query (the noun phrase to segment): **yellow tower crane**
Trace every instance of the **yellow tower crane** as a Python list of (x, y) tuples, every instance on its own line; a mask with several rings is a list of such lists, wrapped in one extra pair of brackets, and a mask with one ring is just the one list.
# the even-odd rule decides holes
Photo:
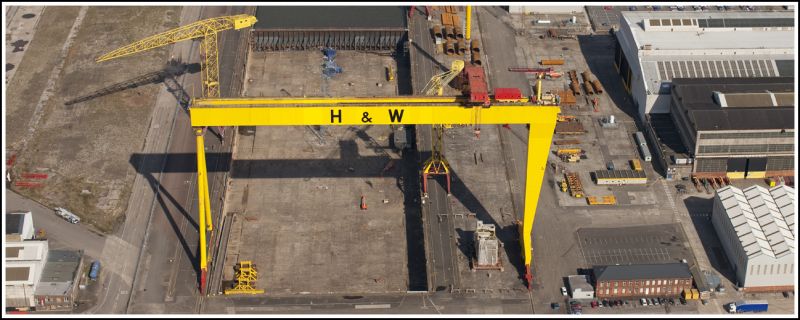
[(186, 40), (202, 38), (201, 49), (203, 57), (202, 72), (203, 96), (207, 98), (219, 98), (219, 75), (217, 33), (225, 30), (234, 29), (238, 30), (254, 25), (257, 21), (253, 15), (242, 15), (226, 16), (206, 19), (151, 36), (115, 50), (97, 58), (96, 62), (101, 62), (134, 54)]
[[(445, 175), (447, 180), (447, 192), (450, 193), (450, 184), (449, 165), (443, 154), (443, 147), (444, 125), (440, 124), (436, 124), (432, 126), (433, 130), (432, 145), (432, 155), (423, 166), (423, 192), (427, 194), (427, 179), (429, 175)], [(456, 60), (451, 63), (450, 70), (432, 77), (421, 92), (428, 96), (433, 95), (442, 96), (445, 86), (451, 82), (464, 68), (465, 64), (464, 60)]]
[[(201, 73), (203, 92), (203, 98), (220, 98), (217, 33), (231, 29), (237, 30), (249, 27), (255, 24), (257, 20), (253, 15), (243, 15), (225, 16), (202, 20), (180, 27), (151, 36), (115, 50), (97, 58), (96, 63), (131, 55), (186, 40), (201, 39), (201, 48), (202, 56)], [(211, 211), (204, 147), (204, 127), (193, 127), (196, 137), (198, 172), (198, 198), (199, 218), (200, 266), (201, 270), (200, 287), (201, 292), (205, 291), (208, 258), (207, 257), (206, 232), (213, 230), (213, 224), (211, 220)]]

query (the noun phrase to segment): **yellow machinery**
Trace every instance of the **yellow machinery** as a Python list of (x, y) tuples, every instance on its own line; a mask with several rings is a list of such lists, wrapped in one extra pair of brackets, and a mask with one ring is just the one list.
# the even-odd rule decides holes
[[(450, 193), (450, 174), (449, 165), (443, 154), (443, 148), (444, 126), (441, 124), (436, 124), (432, 126), (433, 131), (432, 142), (432, 152), (431, 157), (427, 160), (423, 166), (423, 193), (427, 193), (427, 179), (429, 175), (445, 175), (447, 180), (447, 192)], [(451, 63), (451, 68), (446, 72), (433, 76), (426, 85), (422, 92), (426, 95), (430, 96), (434, 95), (442, 97), (444, 88), (447, 85), (464, 69), (465, 63), (463, 60), (456, 60)]]
[(391, 65), (390, 65), (386, 67), (387, 76), (387, 80), (389, 81), (393, 81), (395, 78), (395, 74), (393, 69)]
[[(334, 125), (341, 126), (364, 125), (433, 125), (445, 123), (457, 124), (475, 122), (474, 106), (466, 104), (463, 99), (450, 97), (343, 98), (263, 98), (194, 99), (190, 111), (191, 125), (196, 127), (209, 126), (269, 126)], [(482, 124), (529, 124), (528, 149), (526, 160), (525, 200), (523, 220), (519, 224), (522, 253), (526, 267), (526, 279), (530, 289), (532, 282), (530, 267), (532, 259), (531, 234), (538, 200), (557, 117), (560, 112), (560, 107), (528, 104), (492, 102), (491, 107), (483, 109), (478, 121)], [(198, 152), (204, 152), (203, 148), (198, 148)], [(287, 105), (296, 106), (290, 109)], [(575, 191), (571, 183), (570, 188)]]
[(237, 294), (260, 294), (265, 292), (263, 290), (253, 288), (258, 278), (258, 273), (254, 264), (250, 261), (240, 261), (236, 273), (236, 284), (234, 288), (225, 290), (224, 295)]
[(569, 155), (577, 155), (581, 153), (582, 151), (582, 149), (578, 148), (570, 148), (568, 149), (557, 149), (556, 154), (558, 155), (556, 156)]
[(203, 96), (208, 98), (219, 97), (219, 82), (217, 33), (225, 30), (234, 29), (238, 30), (254, 25), (257, 21), (255, 17), (250, 15), (234, 15), (207, 19), (199, 21), (155, 35), (149, 37), (115, 50), (100, 57), (95, 61), (100, 62), (126, 56), (186, 40), (202, 38), (201, 44), (203, 60), (202, 70)]
[(577, 173), (571, 172), (567, 172), (565, 175), (565, 179), (567, 182), (571, 195), (576, 198), (584, 197), (585, 196), (580, 179)]
[(638, 171), (642, 171), (641, 163), (640, 163), (639, 159), (633, 159), (629, 162), (631, 162), (631, 166), (632, 170)]
[(563, 192), (567, 192), (568, 189), (567, 182), (566, 180), (561, 180), (560, 185), (561, 191)]
[[(457, 97), (315, 98), (218, 98), (216, 51), (209, 52), (211, 48), (216, 49), (216, 34), (208, 25), (213, 25), (212, 20), (234, 21), (233, 28), (239, 29), (255, 23), (255, 18), (251, 16), (235, 16), (233, 20), (228, 17), (205, 20), (176, 29), (188, 33), (191, 26), (210, 32), (197, 34), (194, 39), (213, 33), (213, 40), (204, 39), (205, 60), (210, 52), (214, 57), (213, 66), (206, 62), (206, 67), (213, 67), (212, 71), (203, 71), (208, 76), (203, 80), (210, 90), (204, 92), (205, 99), (193, 99), (189, 109), (191, 125), (196, 131), (199, 204), (199, 230), (206, 230), (205, 222), (210, 216), (204, 142), (201, 128), (212, 126), (276, 126), (333, 125), (343, 126), (362, 125), (431, 125), (472, 123), (479, 124), (529, 124), (526, 168), (524, 217), (518, 224), (523, 257), (526, 268), (526, 279), (530, 290), (532, 283), (530, 268), (532, 257), (531, 234), (549, 150), (560, 107), (529, 104), (492, 102), (490, 109), (469, 105), (467, 99)], [(204, 294), (207, 265), (207, 245), (204, 232), (200, 231), (201, 294)], [(172, 30), (151, 41), (164, 45), (192, 37), (178, 37)], [(127, 53), (113, 54), (117, 57), (157, 47), (151, 44), (146, 48), (130, 48)], [(484, 109), (478, 118), (475, 109)], [(463, 69), (463, 61), (456, 65)]]
[(612, 196), (604, 196), (600, 199), (597, 198), (599, 197), (593, 196), (589, 196), (587, 197), (587, 201), (589, 205), (614, 205), (616, 204), (616, 200), (615, 196), (611, 195)]
[(557, 121), (560, 122), (565, 122), (572, 121), (576, 120), (576, 116), (568, 115), (560, 115), (557, 117)]
[(465, 63), (463, 60), (456, 60), (451, 63), (450, 70), (437, 75), (433, 76), (422, 90), (422, 94), (430, 96), (442, 96), (443, 94), (444, 87), (458, 75), (464, 69)]
[[(238, 30), (252, 26), (257, 22), (256, 17), (249, 15), (233, 15), (206, 19), (151, 36), (110, 52), (98, 58), (95, 62), (101, 62), (126, 56), (186, 40), (201, 39), (202, 64), (201, 69), (203, 92), (203, 96), (207, 98), (220, 98), (219, 77), (217, 33), (225, 30), (234, 29)], [(208, 192), (207, 171), (205, 163), (204, 140), (205, 127), (193, 127), (196, 135), (198, 170), (198, 186), (199, 230), (213, 231), (213, 224), (211, 220), (210, 200)], [(207, 272), (206, 232), (200, 231), (200, 237), (201, 248), (200, 252), (201, 280), (201, 292), (204, 291)]]

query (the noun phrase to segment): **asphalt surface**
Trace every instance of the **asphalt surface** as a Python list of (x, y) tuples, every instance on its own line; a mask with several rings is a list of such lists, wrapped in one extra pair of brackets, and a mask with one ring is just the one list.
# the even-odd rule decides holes
[[(177, 153), (195, 153), (195, 143), (188, 115), (175, 98), (175, 93), (163, 88), (159, 93), (150, 129), (143, 152), (131, 156), (131, 165), (135, 167), (138, 175), (134, 183), (125, 222), (118, 232), (110, 236), (100, 255), (108, 261), (101, 277), (102, 288), (96, 305), (87, 312), (103, 314), (144, 313), (198, 313), (202, 302), (199, 293), (199, 270), (197, 220), (196, 163), (191, 158), (168, 156)], [(236, 31), (234, 36), (220, 35), (220, 77), (222, 96), (230, 96), (233, 77), (240, 76), (244, 70), (236, 70), (235, 64), (244, 62), (236, 60), (240, 37)], [(205, 18), (243, 13), (245, 7), (184, 7), (181, 18), (181, 26)], [(226, 173), (213, 172), (221, 163), (209, 158), (208, 167), (212, 210), (217, 228)], [(188, 63), (200, 62), (199, 43), (186, 41), (172, 45), (172, 58)], [(206, 150), (210, 152), (227, 151), (231, 146), (231, 133), (221, 145), (217, 127), (206, 131)], [(200, 73), (178, 76), (177, 83), (186, 94), (201, 92)], [(240, 79), (233, 87), (241, 88)]]
[[(156, 172), (139, 172), (151, 182), (152, 189), (157, 192), (156, 202), (145, 248), (146, 252), (139, 262), (138, 271), (128, 309), (128, 313), (198, 313), (202, 303), (199, 293), (199, 268), (196, 173), (192, 172), (196, 166), (194, 159), (183, 157), (172, 157), (168, 154), (195, 154), (195, 136), (191, 130), (189, 116), (184, 112), (179, 112), (160, 180), (156, 181)], [(241, 76), (243, 69), (236, 66), (239, 48), (242, 32), (227, 31), (221, 34), (219, 40), (221, 93), (223, 97), (237, 96), (233, 87), (241, 88), (241, 81), (233, 81), (235, 75)], [(220, 217), (226, 174), (218, 169), (228, 167), (221, 158), (208, 158), (208, 164), (213, 230), (209, 235), (209, 272), (215, 261), (211, 255), (220, 229)], [(218, 135), (219, 128), (208, 128), (205, 137), (206, 152), (230, 152), (233, 134), (229, 127), (223, 143)], [(245, 7), (202, 7), (200, 11), (200, 19), (245, 13)], [(199, 73), (185, 76), (182, 82), (184, 87), (200, 87)], [(199, 61), (199, 51), (195, 45), (185, 58), (192, 62)]]
[[(428, 179), (428, 197), (422, 206), (426, 236), (430, 288), (439, 291), (459, 287), (456, 263), (453, 233), (454, 227), (447, 197), (446, 180), (444, 176), (435, 176)], [(433, 75), (441, 72), (437, 66), (437, 62), (433, 60), (434, 52), (434, 46), (423, 14), (415, 14), (413, 18), (409, 36), (411, 40), (409, 51), (411, 56), (412, 84), (415, 93), (419, 95), (419, 93)], [(431, 125), (416, 125), (418, 142), (417, 146), (422, 164), (431, 156), (433, 131)]]
[(86, 224), (72, 224), (55, 214), (54, 210), (22, 196), (10, 190), (6, 189), (6, 208), (7, 212), (19, 212), (28, 211), (32, 212), (33, 219), (33, 223), (35, 230), (44, 229), (48, 240), (50, 249), (58, 249), (83, 250), (88, 259), (95, 259), (100, 257), (105, 243), (105, 238), (102, 234), (94, 232)]

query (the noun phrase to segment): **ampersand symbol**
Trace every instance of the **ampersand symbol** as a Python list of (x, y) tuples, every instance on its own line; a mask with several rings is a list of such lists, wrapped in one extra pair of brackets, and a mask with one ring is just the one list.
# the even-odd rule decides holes
[(369, 117), (369, 113), (367, 112), (363, 112), (362, 117), (362, 119), (361, 119), (363, 123), (370, 123), (372, 122), (372, 118)]

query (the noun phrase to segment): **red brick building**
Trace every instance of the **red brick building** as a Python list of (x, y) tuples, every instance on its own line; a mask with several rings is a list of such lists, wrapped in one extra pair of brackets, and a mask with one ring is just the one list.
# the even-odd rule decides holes
[(595, 294), (598, 299), (611, 298), (669, 297), (678, 297), (684, 289), (691, 289), (693, 280), (687, 264), (682, 263), (672, 263), (668, 264), (650, 264), (628, 265), (594, 266)]

